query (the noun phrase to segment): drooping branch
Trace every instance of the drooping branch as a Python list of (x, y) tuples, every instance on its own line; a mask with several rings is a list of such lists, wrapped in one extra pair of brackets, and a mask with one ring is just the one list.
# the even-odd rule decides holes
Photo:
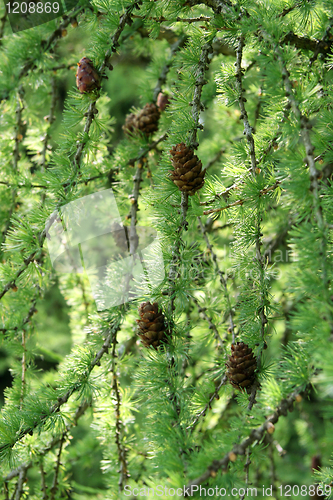
[(225, 375), (224, 375), (217, 386), (216, 385), (215, 391), (211, 395), (203, 410), (197, 415), (191, 425), (187, 427), (187, 430), (193, 431), (198, 423), (201, 417), (206, 415), (207, 410), (212, 407), (211, 406), (211, 405), (214, 400), (215, 399), (219, 399), (219, 394), (218, 394), (222, 386), (226, 384), (227, 380), (227, 376)]
[[(245, 199), (239, 199), (223, 207), (218, 208), (214, 209), (210, 209), (203, 212), (204, 215), (208, 215), (214, 213), (218, 213), (230, 208), (237, 206), (241, 206), (245, 203), (251, 201), (250, 197)], [(277, 181), (272, 185), (259, 191), (259, 195), (262, 196), (266, 195), (268, 192), (273, 191), (281, 184), (281, 181)], [(235, 189), (234, 185), (229, 188), (227, 188), (222, 194), (221, 192), (221, 196), (222, 198), (225, 193), (226, 197), (232, 189)]]
[(165, 83), (173, 61), (175, 55), (180, 48), (184, 45), (186, 38), (185, 36), (181, 36), (176, 42), (174, 42), (170, 48), (170, 55), (160, 74), (156, 85), (153, 92), (153, 102), (156, 102), (157, 96), (162, 90), (162, 88)]
[(50, 496), (50, 500), (54, 500), (58, 489), (58, 479), (60, 468), (61, 455), (62, 453), (64, 442), (66, 438), (66, 434), (64, 433), (60, 441), (59, 448), (57, 455), (57, 456), (52, 484), (50, 491), (51, 495)]
[[(114, 321), (105, 337), (104, 343), (90, 364), (86, 371), (82, 374), (81, 379), (77, 380), (77, 383), (72, 386), (63, 396), (59, 396), (57, 402), (50, 409), (48, 413), (50, 416), (58, 412), (62, 406), (66, 403), (74, 393), (80, 389), (81, 380), (87, 380), (95, 366), (100, 366), (100, 361), (104, 354), (109, 352), (111, 345), (114, 333), (118, 331), (121, 327), (122, 319), (120, 318)], [(26, 435), (34, 431), (34, 429), (42, 423), (47, 422), (48, 416), (46, 415), (42, 415), (39, 420), (34, 423), (34, 425), (25, 428), (18, 432), (15, 438), (15, 441), (8, 445), (8, 444), (0, 446), (0, 452), (10, 447), (12, 447)]]
[(54, 437), (46, 446), (34, 454), (34, 460), (22, 464), (16, 468), (11, 471), (8, 475), (2, 479), (6, 483), (18, 476), (23, 469), (28, 469), (32, 467), (35, 461), (39, 460), (43, 457), (58, 444), (63, 439), (65, 434), (68, 434), (71, 429), (76, 426), (79, 419), (85, 412), (90, 405), (84, 400), (79, 406), (75, 412), (73, 419), (66, 425), (66, 430), (59, 436)]
[(117, 339), (117, 332), (115, 332), (112, 339), (112, 362), (111, 366), (112, 378), (112, 391), (115, 398), (115, 439), (118, 455), (118, 460), (120, 468), (119, 471), (119, 479), (118, 483), (120, 492), (123, 491), (129, 477), (126, 450), (123, 440), (123, 434), (124, 430), (123, 423), (121, 419), (121, 399), (117, 369), (116, 359), (118, 356), (116, 351)]
[(55, 120), (55, 112), (57, 97), (57, 84), (56, 86), (57, 81), (54, 75), (52, 75), (51, 79), (51, 101), (49, 113), (47, 119), (49, 126), (44, 137), (43, 142), (42, 158), (41, 167), (43, 171), (46, 166), (46, 154), (48, 147), (50, 136), (50, 131), (52, 124)]
[(217, 261), (217, 256), (210, 242), (205, 228), (203, 225), (200, 217), (198, 217), (198, 220), (201, 231), (206, 243), (208, 249), (209, 249), (212, 260), (216, 271), (219, 277), (227, 304), (227, 310), (226, 314), (228, 315), (229, 319), (229, 327), (232, 334), (232, 342), (235, 343), (235, 326), (233, 320), (233, 315), (231, 303), (230, 296), (226, 280), (223, 273), (220, 268)]
[(268, 429), (272, 429), (272, 424), (277, 423), (280, 417), (287, 415), (288, 411), (292, 411), (294, 402), (299, 395), (304, 391), (295, 390), (286, 398), (282, 400), (272, 415), (268, 417), (262, 425), (253, 429), (249, 435), (241, 443), (234, 446), (229, 452), (225, 454), (223, 458), (219, 460), (215, 460), (208, 466), (206, 471), (202, 475), (188, 483), (185, 488), (186, 492), (184, 496), (189, 497), (192, 491), (192, 487), (197, 486), (207, 481), (209, 478), (214, 477), (219, 470), (226, 471), (229, 463), (236, 460), (238, 455), (244, 455), (246, 451), (253, 443), (257, 442), (259, 443), (264, 437)]
[(209, 325), (209, 329), (213, 331), (215, 339), (219, 348), (223, 348), (223, 340), (220, 335), (216, 326), (213, 322), (213, 319), (207, 314), (206, 309), (205, 307), (202, 307), (198, 300), (194, 297), (193, 296), (193, 301), (196, 305), (198, 309), (198, 313), (202, 315), (205, 320)]
[(281, 42), (281, 46), (289, 43), (293, 45), (299, 49), (309, 50), (315, 53), (314, 58), (316, 58), (320, 52), (326, 56), (330, 53), (333, 41), (329, 40), (314, 40), (308, 37), (303, 37), (299, 36), (292, 32), (289, 32), (283, 39)]
[(20, 325), (12, 328), (0, 328), (0, 332), (2, 333), (6, 333), (12, 331), (17, 331), (24, 328), (25, 325), (30, 322), (31, 319), (33, 315), (37, 312), (36, 305), (38, 297), (35, 297), (26, 316)]
[(20, 500), (21, 497), (23, 493), (24, 482), (25, 482), (27, 471), (28, 470), (26, 467), (21, 469), (19, 475), (15, 490), (12, 498), (15, 500)]
[(321, 176), (321, 171), (317, 169), (314, 151), (314, 147), (311, 140), (310, 132), (312, 128), (312, 124), (305, 114), (302, 113), (296, 100), (290, 79), (290, 74), (286, 67), (280, 47), (273, 43), (270, 36), (264, 31), (262, 31), (264, 37), (273, 47), (276, 57), (280, 64), (285, 91), (289, 104), (300, 123), (301, 129), (301, 135), (306, 152), (306, 156), (304, 160), (308, 167), (310, 176), (310, 190), (312, 194), (314, 211), (318, 226), (322, 234), (321, 240), (322, 242), (322, 250), (321, 254), (322, 260), (322, 277), (327, 301), (330, 302), (329, 293), (329, 285), (327, 273), (327, 225), (323, 215), (320, 196), (319, 180)]
[[(97, 111), (96, 104), (99, 95), (97, 94), (94, 100), (89, 105), (86, 115), (86, 120), (82, 137), (84, 138), (77, 142), (77, 150), (74, 156), (73, 163), (73, 180), (65, 185), (67, 190), (74, 185), (74, 179), (76, 179), (79, 173), (81, 160), (89, 132), (95, 115)], [(15, 274), (12, 280), (5, 284), (0, 294), (0, 300), (11, 289), (16, 286), (16, 282), (25, 271), (33, 260), (41, 253), (45, 239), (49, 229), (53, 223), (57, 216), (57, 210), (55, 210), (49, 220), (46, 226), (37, 236), (39, 244), (39, 248), (34, 250), (24, 261), (23, 264)], [(126, 23), (130, 22), (131, 14), (134, 8), (138, 8), (142, 0), (139, 0), (128, 6), (125, 12), (120, 18), (118, 27), (111, 40), (111, 47), (106, 51), (104, 59), (99, 69), (99, 71), (102, 78), (106, 66), (110, 68), (110, 57), (117, 49), (120, 36), (125, 27)], [(62, 205), (62, 198), (58, 205)], [(50, 39), (46, 44), (51, 44)], [(78, 12), (83, 9), (81, 7)]]
[(212, 57), (213, 53), (212, 42), (210, 42), (205, 44), (202, 48), (195, 75), (196, 77), (195, 82), (193, 99), (191, 103), (192, 109), (192, 114), (194, 122), (194, 126), (190, 134), (189, 139), (189, 144), (195, 148), (198, 146), (197, 139), (197, 132), (199, 128), (202, 128), (199, 122), (200, 112), (204, 109), (201, 100), (201, 96), (203, 87), (207, 82), (205, 78), (206, 71), (208, 70)]
[[(262, 241), (261, 240), (262, 236), (261, 227), (262, 213), (259, 207), (261, 195), (267, 193), (259, 193), (258, 200), (258, 207), (255, 219), (256, 231), (255, 243), (256, 259), (258, 265), (260, 293), (260, 305), (258, 309), (258, 314), (260, 318), (260, 330), (262, 345), (265, 337), (265, 328), (268, 322), (265, 311), (268, 305), (268, 294), (266, 288), (264, 261), (261, 250)], [(245, 105), (246, 99), (244, 93), (242, 75), (242, 62), (243, 50), (245, 43), (244, 35), (241, 35), (238, 42), (236, 65), (236, 78), (238, 89), (239, 99), (239, 105), (241, 110), (244, 126), (244, 134), (248, 143), (251, 163), (251, 169), (252, 177), (255, 178), (257, 173), (257, 166), (258, 162), (256, 158), (255, 147), (253, 135), (253, 130), (249, 123), (248, 117)], [(256, 380), (253, 385), (249, 401), (248, 410), (251, 410), (255, 401), (255, 397), (258, 386), (258, 381)], [(257, 359), (257, 367), (260, 367), (261, 354), (262, 348), (258, 350)], [(271, 190), (274, 186), (271, 186), (265, 189)], [(275, 184), (274, 189), (278, 186)]]
[(245, 44), (244, 36), (240, 35), (238, 47), (236, 53), (236, 79), (239, 96), (239, 105), (241, 112), (240, 118), (243, 119), (244, 127), (244, 132), (243, 132), (246, 137), (249, 147), (252, 172), (254, 175), (256, 170), (257, 166), (254, 141), (253, 134), (253, 130), (249, 123), (248, 115), (244, 104), (247, 100), (244, 96), (243, 80), (242, 76), (244, 71), (241, 66), (242, 60), (243, 49)]

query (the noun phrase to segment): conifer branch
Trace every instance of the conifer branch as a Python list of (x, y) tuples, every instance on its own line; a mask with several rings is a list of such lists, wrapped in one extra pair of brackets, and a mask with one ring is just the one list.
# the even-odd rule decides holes
[[(212, 42), (205, 44), (202, 49), (198, 63), (195, 82), (193, 99), (191, 103), (192, 109), (192, 114), (194, 122), (194, 126), (189, 135), (189, 145), (195, 149), (198, 145), (197, 140), (197, 131), (200, 126), (199, 122), (200, 112), (202, 108), (201, 97), (203, 86), (207, 83), (204, 77), (213, 53)], [(169, 314), (171, 318), (172, 316), (174, 308), (174, 297), (176, 273), (180, 254), (180, 240), (177, 240), (172, 251), (172, 259), (169, 271), (169, 281), (170, 285), (169, 292), (170, 299), (169, 308)], [(181, 215), (180, 224), (176, 232), (177, 236), (180, 236), (183, 229), (187, 230), (187, 223), (186, 219), (188, 207), (188, 193), (181, 191), (181, 204), (180, 211)]]
[(111, 366), (112, 380), (112, 389), (115, 399), (115, 439), (118, 455), (118, 460), (120, 468), (119, 471), (119, 479), (118, 483), (119, 489), (119, 493), (123, 491), (129, 477), (126, 450), (123, 441), (123, 435), (124, 427), (121, 418), (121, 397), (119, 387), (119, 383), (117, 371), (116, 360), (118, 356), (116, 351), (117, 339), (117, 332), (115, 332), (112, 341), (112, 362)]
[(252, 172), (254, 175), (256, 170), (257, 165), (253, 135), (253, 128), (250, 126), (247, 112), (244, 104), (247, 100), (244, 96), (245, 88), (244, 90), (243, 85), (242, 76), (244, 71), (241, 66), (242, 60), (243, 48), (245, 44), (244, 36), (240, 35), (238, 47), (236, 53), (236, 79), (239, 96), (239, 104), (241, 112), (240, 118), (243, 119), (244, 127), (244, 132), (243, 132), (246, 137), (249, 146)]
[[(244, 467), (245, 475), (245, 479), (246, 491), (249, 483), (249, 470), (251, 463), (250, 454), (251, 456), (251, 452), (248, 447), (246, 451), (246, 461)], [(244, 494), (240, 496), (240, 500), (244, 500), (246, 493), (246, 492)]]
[(6, 333), (10, 331), (17, 331), (24, 328), (25, 325), (30, 322), (30, 321), (32, 317), (37, 311), (36, 306), (37, 300), (36, 296), (35, 298), (32, 302), (32, 304), (26, 316), (22, 322), (21, 325), (13, 327), (14, 328), (0, 328), (0, 332), (2, 333)]
[(100, 75), (102, 75), (107, 66), (110, 70), (109, 62), (110, 56), (117, 51), (117, 47), (119, 46), (119, 39), (127, 23), (130, 24), (131, 22), (131, 16), (134, 9), (139, 9), (139, 7), (142, 3), (142, 0), (136, 0), (126, 8), (124, 14), (121, 15), (119, 20), (118, 27), (111, 39), (111, 46), (105, 54), (104, 60), (99, 68)]
[(300, 3), (301, 2), (295, 2), (294, 5), (291, 6), (287, 8), (284, 8), (282, 12), (278, 15), (278, 18), (282, 18), (286, 16), (288, 14), (294, 10), (295, 10), (295, 8), (299, 7)]
[[(97, 111), (96, 105), (97, 95), (95, 100), (90, 103), (86, 115), (86, 121), (83, 133), (83, 138), (81, 141), (77, 141), (77, 149), (73, 161), (73, 169), (75, 177), (79, 173), (80, 167), (80, 162), (93, 119)], [(118, 27), (112, 39), (111, 47), (106, 53), (102, 64), (99, 69), (100, 74), (102, 75), (107, 64), (109, 65), (109, 58), (112, 52), (116, 52), (119, 38), (127, 22), (129, 22), (132, 10), (140, 4), (142, 0), (139, 0), (130, 5), (120, 19)], [(37, 253), (36, 249), (24, 261), (24, 263), (15, 274), (12, 280), (11, 280), (5, 285), (0, 293), (0, 300), (12, 288), (16, 286), (16, 282), (34, 259)], [(51, 216), (46, 228), (38, 234), (38, 238), (41, 252), (48, 231), (57, 216), (56, 212), (53, 217)], [(57, 37), (53, 34), (46, 43), (45, 50), (52, 42)], [(72, 17), (82, 10), (82, 6), (76, 13), (73, 13)], [(66, 183), (66, 187), (71, 187), (72, 183)], [(67, 26), (71, 19), (67, 19), (66, 22), (68, 21)], [(27, 71), (31, 68), (29, 67)]]
[(310, 67), (314, 63), (318, 56), (320, 52), (320, 47), (322, 46), (327, 49), (327, 45), (331, 46), (333, 44), (331, 43), (330, 42), (330, 32), (333, 26), (333, 18), (332, 16), (329, 20), (329, 21), (324, 34), (319, 43), (318, 41), (317, 47), (313, 55), (310, 60)]
[[(112, 54), (116, 52), (119, 45), (119, 39), (127, 23), (131, 23), (131, 15), (133, 10), (142, 4), (142, 0), (137, 0), (127, 7), (124, 14), (120, 17), (118, 26), (111, 40), (111, 46), (105, 53), (103, 62), (100, 66), (98, 71), (102, 79), (106, 75), (104, 74), (106, 67), (111, 70), (112, 68), (110, 61)], [(87, 117), (83, 133), (83, 139), (77, 142), (77, 150), (73, 161), (74, 173), (80, 172), (80, 163), (83, 152), (88, 136), (93, 120), (98, 111), (96, 107), (96, 102), (99, 96), (99, 92), (96, 96), (94, 101), (90, 103), (85, 117)]]
[(203, 410), (197, 415), (191, 425), (186, 428), (186, 429), (191, 431), (192, 433), (199, 421), (202, 416), (205, 416), (208, 409), (211, 409), (211, 405), (214, 400), (215, 399), (219, 399), (219, 394), (218, 394), (222, 386), (226, 384), (227, 380), (227, 377), (228, 376), (224, 375), (219, 383), (216, 387), (214, 392), (213, 393), (210, 397), (208, 402), (205, 406)]
[(235, 326), (233, 320), (233, 313), (230, 299), (230, 295), (228, 289), (227, 282), (224, 276), (225, 273), (221, 271), (217, 261), (217, 256), (213, 249), (208, 237), (206, 229), (203, 225), (200, 217), (198, 217), (199, 226), (206, 243), (207, 247), (209, 251), (216, 271), (219, 277), (227, 304), (227, 309), (226, 313), (229, 319), (229, 328), (232, 335), (232, 342), (235, 343)]
[(332, 44), (333, 42), (329, 40), (314, 40), (308, 37), (299, 36), (292, 32), (289, 32), (283, 39), (280, 43), (281, 45), (285, 45), (290, 43), (299, 49), (309, 50), (313, 52), (317, 55), (312, 57), (317, 58), (319, 53), (321, 53), (325, 56), (329, 54), (331, 50)]
[(51, 76), (51, 101), (49, 115), (48, 114), (47, 119), (49, 126), (44, 137), (43, 142), (42, 158), (41, 167), (43, 171), (46, 166), (46, 154), (50, 137), (50, 131), (52, 124), (55, 120), (55, 112), (57, 97), (57, 88), (56, 84), (57, 82), (55, 76)]
[(43, 465), (43, 461), (41, 459), (40, 464), (41, 482), (41, 490), (43, 494), (42, 499), (43, 500), (48, 500), (47, 489), (45, 477), (45, 473)]
[(153, 102), (156, 102), (158, 95), (162, 90), (163, 85), (166, 83), (168, 73), (169, 73), (171, 65), (175, 55), (180, 48), (184, 45), (186, 38), (185, 36), (181, 36), (176, 42), (174, 42), (170, 48), (170, 55), (160, 74), (156, 85), (153, 92)]
[(228, 0), (187, 0), (186, 4), (190, 6), (192, 6), (200, 4), (204, 4), (212, 8), (215, 13), (218, 14), (229, 12), (233, 12), (233, 7), (232, 3)]
[[(310, 133), (312, 125), (308, 118), (301, 112), (298, 104), (294, 95), (290, 78), (290, 74), (287, 69), (280, 49), (276, 44), (273, 49), (280, 64), (285, 91), (287, 99), (295, 115), (300, 122), (301, 134), (306, 153), (304, 160), (309, 169), (310, 179), (310, 190), (312, 194), (315, 216), (317, 220), (318, 227), (322, 233), (322, 277), (324, 284), (326, 297), (326, 301), (330, 302), (328, 290), (329, 286), (327, 274), (327, 225), (324, 219), (320, 198), (320, 193), (319, 180), (321, 176), (321, 171), (316, 168), (315, 162), (314, 147), (311, 141)], [(271, 45), (272, 43), (269, 35), (265, 31), (261, 31), (264, 37)]]
[[(22, 119), (22, 113), (24, 109), (23, 97), (24, 95), (24, 90), (22, 85), (20, 85), (17, 92), (17, 97), (16, 116), (14, 132), (15, 136), (14, 137), (15, 142), (14, 147), (12, 168), (14, 176), (17, 177), (18, 171), (18, 163), (20, 156), (19, 149), (19, 145), (23, 138), (24, 130)], [(5, 228), (2, 233), (2, 240), (4, 241), (6, 237), (11, 221), (11, 217), (14, 211), (16, 203), (17, 187), (13, 187), (11, 195), (12, 195), (12, 202), (9, 210), (7, 222)]]
[(169, 315), (172, 319), (174, 308), (175, 310), (174, 301), (175, 297), (174, 297), (176, 285), (177, 270), (180, 256), (181, 234), (183, 229), (187, 230), (187, 226), (188, 224), (186, 219), (188, 207), (188, 193), (184, 192), (181, 192), (181, 206), (180, 215), (181, 213), (180, 222), (178, 228), (176, 231), (177, 240), (173, 247), (172, 252), (172, 257), (168, 276), (169, 284), (169, 295), (170, 299), (169, 306)]
[(12, 497), (13, 500), (20, 500), (21, 497), (23, 493), (24, 482), (25, 482), (27, 471), (29, 469), (25, 468), (22, 468), (20, 471), (18, 479), (15, 490)]
[[(121, 326), (121, 319), (118, 319), (110, 328), (109, 332), (106, 336), (102, 346), (92, 361), (80, 380), (77, 381), (63, 396), (59, 396), (57, 402), (49, 409), (49, 415), (52, 415), (58, 412), (62, 406), (66, 403), (73, 394), (80, 389), (81, 380), (87, 380), (95, 366), (100, 366), (100, 361), (104, 354), (109, 352), (114, 332), (119, 330)], [(0, 446), (0, 452), (10, 447), (12, 447), (26, 435), (34, 431), (34, 429), (49, 418), (48, 415), (41, 415), (39, 420), (29, 427), (21, 430), (15, 437), (15, 441), (8, 445), (4, 445)]]
[(168, 135), (167, 133), (163, 133), (159, 138), (147, 145), (142, 147), (139, 151), (136, 157), (131, 159), (128, 161), (128, 165), (134, 165), (136, 161), (142, 160), (142, 159), (146, 157), (148, 152), (156, 148), (157, 145), (167, 139)]
[(234, 183), (229, 187), (225, 189), (225, 190), (221, 192), (216, 194), (212, 199), (202, 202), (200, 202), (200, 206), (205, 206), (209, 205), (213, 203), (218, 199), (222, 198), (226, 201), (228, 198), (232, 190), (237, 189), (238, 189), (239, 185), (239, 184)]
[(26, 388), (26, 377), (25, 379), (26, 371), (26, 333), (23, 327), (22, 332), (22, 346), (23, 350), (22, 357), (21, 365), (22, 369), (21, 378), (21, 386), (20, 407), (20, 411), (22, 408), (22, 404), (24, 399)]
[(135, 18), (147, 20), (152, 20), (159, 23), (167, 22), (169, 23), (182, 22), (190, 24), (197, 22), (211, 22), (212, 18), (213, 17), (201, 16), (193, 18), (182, 18), (178, 16), (176, 19), (168, 19), (163, 16), (157, 17), (153, 17), (151, 16), (147, 17), (138, 15), (134, 15), (131, 17)]
[[(256, 158), (255, 148), (253, 136), (253, 130), (249, 123), (248, 117), (245, 105), (246, 99), (243, 95), (244, 91), (243, 87), (242, 76), (243, 71), (241, 66), (242, 62), (243, 49), (245, 44), (244, 36), (241, 34), (236, 54), (237, 54), (236, 63), (236, 79), (238, 87), (239, 99), (239, 104), (244, 125), (244, 132), (249, 146), (251, 163), (252, 177), (255, 178), (257, 171), (257, 166), (258, 162)], [(265, 332), (265, 328), (268, 322), (265, 310), (268, 304), (268, 297), (265, 280), (264, 261), (261, 251), (262, 240), (261, 223), (262, 217), (258, 207), (256, 218), (256, 237), (255, 241), (256, 259), (258, 264), (260, 293), (260, 305), (258, 309), (258, 313), (261, 323), (260, 328), (261, 338), (264, 342)], [(249, 401), (248, 410), (251, 410), (254, 403), (257, 389), (259, 385), (257, 379), (253, 385)], [(259, 197), (268, 192), (267, 189), (271, 190), (277, 188), (277, 182), (268, 188), (259, 193)], [(257, 367), (260, 367), (261, 353), (262, 349), (259, 349), (257, 356)]]
[[(86, 6), (81, 6), (76, 8), (71, 12), (69, 16), (66, 15), (61, 23), (47, 39), (43, 39), (40, 44), (41, 48), (41, 52), (46, 53), (50, 49), (54, 42), (56, 42), (62, 38), (62, 34), (64, 29), (68, 27), (71, 22), (72, 18), (76, 16), (85, 10)], [(27, 75), (30, 70), (32, 71), (36, 68), (35, 59), (28, 59), (22, 68), (18, 76), (18, 80), (22, 79), (23, 77)]]
[(205, 79), (205, 74), (209, 67), (210, 62), (213, 54), (212, 41), (203, 46), (198, 63), (198, 65), (195, 76), (196, 76), (195, 82), (193, 99), (191, 103), (192, 109), (192, 114), (194, 122), (194, 126), (190, 134), (189, 141), (189, 145), (193, 146), (194, 150), (198, 146), (197, 139), (197, 131), (201, 127), (199, 123), (200, 113), (203, 107), (201, 100), (202, 88), (207, 82)]
[[(191, 491), (191, 487), (199, 485), (207, 481), (211, 477), (215, 477), (218, 470), (226, 471), (228, 464), (236, 459), (237, 455), (244, 455), (246, 451), (253, 443), (257, 442), (259, 443), (264, 437), (268, 429), (273, 427), (270, 426), (276, 424), (281, 416), (286, 416), (288, 412), (293, 410), (293, 404), (296, 398), (305, 391), (294, 390), (289, 396), (282, 400), (272, 415), (268, 417), (262, 425), (253, 429), (249, 435), (240, 444), (236, 444), (229, 452), (225, 454), (223, 458), (219, 460), (215, 460), (208, 466), (206, 471), (202, 475), (188, 483), (185, 488)], [(187, 494), (186, 496), (191, 496)]]
[(59, 448), (56, 461), (54, 475), (52, 485), (50, 491), (51, 495), (50, 496), (50, 500), (54, 500), (58, 489), (58, 479), (60, 467), (61, 456), (66, 434), (64, 433), (60, 441)]
[(146, 158), (143, 158), (141, 162), (140, 160), (137, 167), (136, 172), (133, 178), (133, 191), (130, 199), (131, 203), (131, 208), (130, 215), (131, 223), (129, 231), (130, 254), (134, 260), (135, 253), (139, 243), (136, 229), (137, 221), (137, 213), (139, 210), (138, 201), (140, 190), (140, 185), (143, 181), (142, 177), (144, 161), (146, 161)]
[[(242, 206), (243, 204), (253, 200), (250, 198), (246, 198), (242, 199), (239, 199), (223, 207), (218, 208), (214, 209), (210, 209), (203, 212), (204, 215), (209, 215), (209, 214), (221, 212), (229, 208), (231, 208), (237, 206)], [(267, 194), (267, 193), (275, 190), (281, 183), (281, 181), (274, 181), (276, 182), (272, 185), (259, 191), (259, 196), (263, 196)], [(215, 196), (223, 197), (227, 197), (232, 189), (236, 189), (236, 185), (232, 185), (231, 187), (226, 189), (225, 191), (220, 194)], [(213, 203), (214, 200), (209, 201)], [(209, 203), (207, 202), (202, 202), (205, 203)]]
[(55, 437), (42, 449), (38, 451), (34, 455), (34, 459), (26, 463), (22, 464), (15, 469), (14, 469), (6, 476), (2, 479), (5, 483), (9, 481), (18, 476), (25, 467), (27, 470), (33, 466), (34, 462), (39, 460), (43, 457), (57, 445), (64, 438), (65, 434), (68, 434), (71, 429), (76, 426), (79, 419), (85, 412), (90, 405), (84, 400), (79, 406), (76, 411), (72, 421), (66, 425), (66, 430), (59, 436)]
[(196, 305), (198, 309), (198, 313), (202, 315), (206, 322), (207, 321), (209, 325), (209, 329), (213, 331), (215, 339), (219, 348), (223, 348), (223, 340), (220, 335), (216, 326), (213, 322), (212, 318), (206, 313), (206, 308), (201, 306), (197, 299), (193, 296), (192, 299), (193, 301)]

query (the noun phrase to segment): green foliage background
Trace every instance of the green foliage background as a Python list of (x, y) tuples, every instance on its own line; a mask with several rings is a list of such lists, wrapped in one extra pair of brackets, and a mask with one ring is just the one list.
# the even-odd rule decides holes
[[(128, 499), (123, 487), (156, 488), (157, 484), (179, 489), (193, 481), (208, 488), (258, 487), (258, 496), (262, 496), (262, 486), (273, 486), (273, 498), (281, 498), (280, 485), (332, 484), (333, 406), (332, 182), (333, 162), (332, 68), (333, 10), (331, 0), (268, 1), (96, 0), (80, 3), (64, 17), (13, 35), (2, 4), (0, 20), (0, 219), (1, 237), (0, 292), (0, 386), (3, 393), (0, 423), (1, 499)], [(52, 214), (74, 199), (112, 187), (125, 225), (154, 226), (160, 233), (166, 274), (163, 284), (124, 306), (98, 313), (86, 274), (55, 274), (45, 244), (45, 225)], [(170, 148), (181, 142), (191, 145), (207, 170), (204, 187), (187, 201), (170, 179)], [(257, 372), (258, 390), (238, 392), (226, 381), (225, 365), (233, 341), (243, 341), (252, 348), (258, 360)], [(144, 349), (137, 335), (138, 304), (146, 300), (159, 302), (173, 335), (164, 349)], [(156, 100), (159, 90), (168, 93), (171, 102), (160, 118), (159, 129), (152, 137), (124, 135), (122, 126), (128, 113)], [(102, 90), (80, 95), (75, 86), (76, 63), (86, 55), (102, 73)], [(292, 411), (279, 413), (273, 434), (267, 431), (267, 419), (290, 397)], [(139, 194), (131, 204), (137, 180), (142, 175)], [(256, 438), (252, 430), (264, 424), (263, 432)], [(241, 444), (247, 436), (254, 437), (245, 449)], [(318, 455), (322, 469), (313, 472)]]

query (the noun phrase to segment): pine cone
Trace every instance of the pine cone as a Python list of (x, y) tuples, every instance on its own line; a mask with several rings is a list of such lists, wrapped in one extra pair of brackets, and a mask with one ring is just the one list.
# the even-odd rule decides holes
[(242, 342), (238, 342), (231, 345), (232, 354), (230, 355), (226, 365), (228, 369), (227, 371), (227, 375), (232, 386), (238, 389), (250, 386), (253, 384), (255, 377), (256, 361), (252, 349)]
[(203, 186), (204, 182), (205, 170), (202, 172), (202, 163), (195, 154), (194, 156), (193, 150), (188, 147), (183, 143), (179, 143), (170, 150), (172, 157), (172, 164), (174, 168), (174, 171), (170, 171), (172, 181), (178, 186), (181, 191), (186, 192), (190, 195), (192, 195)]
[(127, 133), (134, 133), (140, 131), (148, 136), (158, 130), (158, 123), (160, 116), (160, 111), (154, 103), (147, 103), (141, 111), (136, 114), (132, 113), (126, 117), (125, 123), (122, 129)]
[(93, 65), (92, 61), (88, 57), (83, 57), (78, 64), (76, 76), (76, 83), (77, 87), (81, 93), (90, 92), (95, 89), (100, 87), (100, 79), (98, 74)]
[(167, 342), (165, 319), (163, 313), (159, 312), (158, 304), (156, 302), (152, 304), (149, 302), (142, 302), (139, 307), (140, 320), (136, 320), (138, 324), (139, 330), (138, 334), (142, 340), (142, 344), (146, 347), (153, 346), (156, 350), (163, 342)]

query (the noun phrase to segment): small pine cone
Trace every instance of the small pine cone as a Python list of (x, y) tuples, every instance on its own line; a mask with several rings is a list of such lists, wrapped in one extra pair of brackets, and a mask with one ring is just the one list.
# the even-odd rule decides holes
[(88, 57), (83, 57), (78, 64), (76, 76), (76, 83), (78, 90), (79, 88), (80, 93), (91, 92), (92, 90), (100, 88), (100, 79), (98, 74), (93, 65), (92, 61)]
[(202, 163), (195, 154), (194, 156), (193, 150), (188, 147), (183, 143), (179, 143), (170, 150), (172, 157), (172, 164), (174, 168), (174, 171), (170, 171), (172, 181), (176, 184), (181, 191), (186, 192), (190, 195), (192, 195), (203, 186), (204, 182), (205, 170), (202, 172)]
[(230, 355), (226, 365), (228, 369), (227, 371), (227, 375), (232, 386), (239, 389), (251, 386), (253, 384), (255, 377), (256, 361), (252, 349), (242, 342), (238, 342), (231, 345), (232, 354)]
[(147, 136), (148, 136), (158, 130), (158, 123), (160, 116), (160, 111), (154, 103), (147, 103), (141, 111), (136, 114), (132, 113), (126, 117), (125, 123), (122, 129), (127, 133), (134, 133), (139, 130)]
[(156, 302), (152, 304), (149, 302), (142, 302), (139, 307), (140, 320), (136, 320), (138, 324), (139, 330), (138, 334), (142, 340), (142, 344), (146, 347), (153, 346), (157, 350), (161, 343), (167, 342), (166, 329), (165, 319), (163, 313), (159, 312), (158, 304)]

